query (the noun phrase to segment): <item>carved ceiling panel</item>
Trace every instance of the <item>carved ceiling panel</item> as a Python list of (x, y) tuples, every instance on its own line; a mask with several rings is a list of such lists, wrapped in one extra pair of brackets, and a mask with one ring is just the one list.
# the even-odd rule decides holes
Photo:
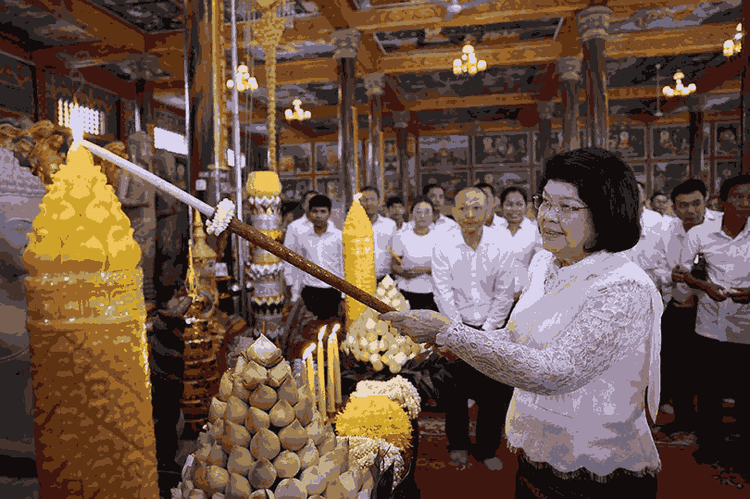
[(698, 26), (711, 23), (740, 22), (741, 18), (741, 5), (734, 5), (735, 2), (708, 2), (695, 5), (670, 6), (655, 8), (641, 9), (629, 18), (621, 21), (611, 23), (608, 32), (611, 34), (670, 28), (681, 28)]
[(74, 17), (62, 11), (56, 16), (49, 12), (30, 4), (23, 0), (4, 0), (4, 8), (0, 9), (0, 30), (5, 38), (14, 40), (20, 47), (29, 52), (52, 46), (62, 46), (76, 43), (96, 41), (100, 39), (91, 34), (87, 27), (79, 25)]
[(87, 0), (93, 4), (102, 8), (119, 18), (135, 26), (142, 31), (148, 33), (154, 33), (182, 29), (184, 22), (184, 10), (180, 1), (157, 0)]

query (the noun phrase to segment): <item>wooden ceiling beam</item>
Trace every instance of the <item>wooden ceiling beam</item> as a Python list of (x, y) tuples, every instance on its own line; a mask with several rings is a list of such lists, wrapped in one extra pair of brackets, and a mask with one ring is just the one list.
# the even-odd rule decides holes
[(724, 41), (736, 33), (736, 23), (719, 23), (692, 27), (668, 29), (649, 30), (629, 33), (610, 35), (605, 43), (605, 54), (607, 58), (617, 59), (628, 57), (645, 57), (668, 56), (683, 54), (714, 52), (721, 52)]
[(17, 44), (21, 41), (10, 36), (6, 33), (0, 33), (0, 51), (26, 61), (33, 61), (34, 57), (32, 53), (25, 50)]

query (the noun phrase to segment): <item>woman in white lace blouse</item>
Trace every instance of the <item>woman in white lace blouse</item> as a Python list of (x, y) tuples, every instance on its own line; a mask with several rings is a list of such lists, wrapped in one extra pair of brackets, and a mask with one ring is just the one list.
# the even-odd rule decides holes
[(512, 312), (506, 327), (496, 331), (476, 331), (427, 310), (381, 315), (417, 342), (434, 342), (496, 380), (516, 387), (505, 423), (508, 445), (520, 456), (515, 498), (540, 497), (545, 498), (656, 497), (656, 474), (661, 465), (647, 420), (646, 407), (655, 418), (659, 397), (660, 318), (663, 310), (662, 299), (646, 273), (620, 253), (637, 244), (641, 229), (638, 214), (638, 188), (632, 169), (606, 150), (589, 148), (561, 153), (548, 160), (535, 201), (544, 248), (534, 256), (529, 268), (530, 284)]

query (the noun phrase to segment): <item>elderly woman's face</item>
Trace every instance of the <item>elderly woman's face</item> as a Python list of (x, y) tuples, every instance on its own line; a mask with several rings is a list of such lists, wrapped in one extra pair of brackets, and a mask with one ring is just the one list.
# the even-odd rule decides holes
[(570, 183), (551, 180), (546, 185), (543, 192), (544, 202), (539, 209), (537, 219), (540, 232), (542, 236), (544, 248), (551, 252), (564, 264), (572, 263), (586, 256), (585, 248), (595, 238), (595, 234), (591, 212), (580, 198), (576, 187)]

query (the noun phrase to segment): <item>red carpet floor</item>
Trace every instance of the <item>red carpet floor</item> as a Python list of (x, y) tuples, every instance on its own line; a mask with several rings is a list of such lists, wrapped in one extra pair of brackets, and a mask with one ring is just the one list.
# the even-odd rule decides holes
[[(466, 467), (451, 466), (444, 429), (444, 414), (423, 412), (420, 416), (420, 437), (415, 478), (422, 499), (443, 498), (513, 498), (515, 491), (516, 458), (505, 446), (504, 440), (497, 454), (504, 464), (501, 471), (489, 471), (471, 456)], [(658, 432), (655, 436), (663, 467), (658, 478), (658, 499), (706, 498), (735, 499), (750, 499), (750, 484), (739, 475), (716, 465), (697, 464), (692, 454), (698, 449), (694, 434), (677, 434), (670, 437)], [(661, 413), (657, 423), (664, 424), (672, 417)], [(475, 419), (475, 408), (471, 411)]]

